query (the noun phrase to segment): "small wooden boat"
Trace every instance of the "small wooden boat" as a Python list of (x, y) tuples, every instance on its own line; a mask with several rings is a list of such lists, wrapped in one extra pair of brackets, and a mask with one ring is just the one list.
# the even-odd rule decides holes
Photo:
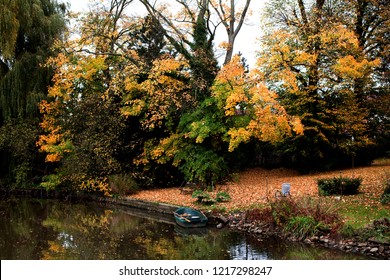
[(175, 220), (177, 224), (183, 227), (187, 228), (202, 227), (206, 226), (208, 220), (206, 216), (200, 211), (196, 210), (192, 208), (184, 207), (182, 207), (177, 209), (174, 213)]

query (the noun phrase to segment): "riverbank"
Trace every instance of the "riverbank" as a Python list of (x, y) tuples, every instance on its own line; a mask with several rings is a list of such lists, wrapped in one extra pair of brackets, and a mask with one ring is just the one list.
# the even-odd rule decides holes
[[(255, 168), (247, 170), (235, 175), (235, 180), (224, 184), (215, 186), (213, 191), (208, 193), (213, 197), (219, 192), (227, 192), (230, 196), (232, 200), (217, 205), (229, 212), (237, 210), (248, 209), (265, 204), (274, 197), (275, 192), (281, 189), (283, 183), (290, 183), (291, 187), (290, 193), (293, 198), (308, 197), (314, 199), (318, 199), (325, 203), (331, 204), (338, 208), (350, 205), (358, 205), (365, 208), (378, 207), (382, 207), (380, 201), (380, 197), (384, 189), (383, 182), (386, 176), (390, 176), (390, 160), (384, 161), (376, 161), (370, 166), (307, 174), (300, 174), (294, 170), (282, 168), (275, 169)], [(318, 196), (317, 179), (326, 178), (341, 177), (362, 177), (363, 179), (358, 195), (338, 197), (336, 196), (324, 197)], [(191, 194), (181, 192), (177, 186), (173, 186), (168, 188), (154, 189), (141, 191), (136, 194), (129, 196), (129, 198), (179, 205), (198, 207), (195, 199), (191, 197)], [(390, 206), (386, 209), (390, 210)]]
[[(277, 236), (290, 241), (300, 241), (317, 246), (321, 246), (361, 254), (380, 259), (390, 259), (390, 244), (379, 240), (372, 236), (367, 236), (363, 239), (353, 233), (348, 237), (335, 237), (325, 233), (300, 240), (268, 225), (259, 221), (247, 221), (244, 215), (247, 209), (260, 209), (266, 207), (273, 198), (273, 193), (280, 188), (282, 183), (287, 182), (291, 184), (291, 197), (295, 200), (307, 198), (326, 206), (334, 211), (342, 213), (343, 222), (351, 227), (362, 227), (384, 217), (390, 218), (390, 206), (384, 206), (379, 203), (380, 196), (383, 191), (383, 180), (390, 172), (390, 162), (379, 163), (366, 167), (305, 175), (299, 174), (293, 170), (281, 169), (268, 170), (259, 168), (245, 171), (241, 173), (236, 181), (217, 186), (211, 195), (221, 191), (228, 192), (232, 200), (211, 206), (198, 205), (192, 195), (181, 192), (178, 187), (142, 191), (134, 195), (122, 198), (114, 197), (104, 197), (78, 196), (70, 193), (48, 192), (40, 190), (13, 190), (14, 193), (24, 196), (47, 197), (58, 198), (68, 200), (92, 200), (150, 211), (163, 213), (171, 215), (178, 206), (189, 206), (203, 209), (213, 221), (218, 214), (222, 214), (223, 218), (214, 223), (214, 227), (222, 222), (226, 222), (231, 229), (248, 232), (260, 239), (270, 236)], [(338, 197), (322, 197), (318, 195), (316, 184), (317, 178), (328, 178), (338, 176), (359, 176), (364, 179), (358, 195)]]
[[(339, 234), (336, 238), (330, 234), (321, 234), (300, 240), (292, 235), (288, 235), (279, 228), (270, 225), (261, 221), (248, 221), (245, 211), (236, 211), (232, 213), (224, 213), (224, 214), (209, 210), (205, 212), (210, 221), (209, 226), (216, 227), (221, 226), (225, 226), (233, 230), (247, 233), (253, 235), (259, 240), (266, 239), (272, 237), (277, 237), (292, 242), (301, 242), (315, 246), (324, 247), (336, 250), (340, 250), (349, 253), (354, 253), (364, 255), (370, 258), (381, 259), (390, 259), (390, 243), (378, 241), (373, 237), (363, 240), (357, 236), (353, 238), (342, 238)], [(113, 205), (118, 205), (138, 209), (144, 211), (170, 215), (180, 206), (163, 203), (127, 198), (96, 197), (94, 200), (103, 203)], [(385, 218), (381, 220), (386, 222), (388, 228), (390, 225), (390, 220)]]
[[(231, 229), (245, 232), (252, 234), (261, 239), (275, 236), (293, 242), (301, 242), (315, 246), (319, 246), (347, 252), (360, 254), (377, 259), (385, 259), (390, 260), (390, 243), (377, 240), (373, 237), (367, 238), (367, 240), (363, 240), (358, 236), (351, 238), (343, 238), (339, 235), (335, 237), (330, 234), (322, 234), (299, 240), (292, 235), (288, 235), (279, 229), (273, 227), (268, 224), (257, 221), (258, 222), (247, 222), (244, 213), (230, 214), (228, 224)], [(387, 223), (387, 227), (389, 227), (390, 220), (385, 218), (379, 221)]]
[[(301, 242), (315, 246), (325, 247), (336, 250), (340, 250), (349, 253), (355, 253), (365, 255), (370, 258), (383, 259), (390, 259), (390, 243), (378, 241), (373, 237), (363, 240), (357, 236), (353, 238), (342, 238), (339, 234), (336, 238), (330, 234), (321, 234), (300, 240), (292, 235), (288, 235), (279, 228), (270, 225), (261, 221), (248, 221), (245, 211), (237, 211), (233, 213), (225, 214), (218, 213), (214, 211), (205, 211), (211, 222), (209, 226), (217, 227), (223, 225), (228, 227), (233, 230), (244, 232), (253, 235), (258, 239), (265, 239), (271, 237), (277, 237), (292, 242)], [(153, 202), (127, 198), (116, 198), (98, 197), (97, 201), (109, 204), (118, 205), (139, 209), (144, 211), (161, 213), (171, 215), (174, 210), (179, 206), (170, 204)], [(387, 223), (388, 228), (390, 225), (390, 220), (385, 218), (381, 221)]]
[[(209, 226), (216, 227), (223, 224), (232, 230), (236, 231), (245, 232), (252, 235), (258, 240), (268, 239), (270, 237), (277, 237), (292, 242), (301, 242), (309, 244), (313, 246), (331, 248), (331, 249), (344, 251), (348, 253), (356, 253), (367, 256), (368, 258), (385, 259), (390, 259), (390, 244), (381, 242), (373, 238), (363, 241), (357, 238), (332, 238), (329, 234), (321, 235), (317, 235), (313, 237), (302, 240), (287, 235), (280, 230), (265, 223), (260, 220), (254, 221), (249, 221), (245, 215), (247, 211), (238, 211), (222, 214), (215, 211), (207, 210), (206, 215), (211, 219)], [(110, 205), (118, 205), (126, 207), (130, 209), (137, 209), (142, 213), (156, 213), (165, 214), (164, 217), (168, 217), (180, 206), (163, 203), (128, 198), (94, 197), (89, 196), (85, 197), (81, 197), (72, 196), (67, 199), (73, 202), (90, 200)], [(58, 197), (66, 200), (64, 196)], [(49, 196), (53, 199), (53, 194)], [(171, 218), (170, 222), (175, 222)], [(27, 195), (19, 193), (23, 196)], [(390, 223), (388, 219), (386, 223)]]
[[(302, 175), (295, 171), (281, 168), (270, 170), (259, 168), (248, 170), (239, 174), (237, 180), (217, 187), (209, 194), (213, 196), (222, 191), (227, 193), (232, 197), (230, 201), (206, 207), (198, 204), (190, 194), (184, 194), (176, 187), (143, 191), (129, 197), (140, 200), (202, 208), (215, 213), (220, 212), (229, 217), (229, 225), (232, 229), (244, 231), (254, 234), (261, 238), (265, 236), (274, 235), (296, 242), (296, 238), (271, 228), (266, 224), (252, 222), (248, 223), (242, 217), (247, 209), (264, 208), (274, 197), (274, 193), (281, 188), (282, 183), (288, 182), (291, 186), (291, 197), (298, 200), (307, 198), (321, 205), (341, 214), (342, 221), (347, 228), (351, 228), (355, 231), (383, 218), (390, 218), (390, 205), (385, 206), (380, 203), (380, 197), (384, 189), (383, 181), (390, 175), (390, 160), (374, 162), (372, 166)], [(354, 233), (347, 237), (334, 237), (327, 233), (323, 233), (310, 238), (306, 238), (300, 241), (311, 244), (342, 250), (348, 252), (354, 252), (381, 259), (390, 259), (390, 244), (379, 240), (373, 236), (367, 236), (363, 238)], [(322, 178), (340, 177), (362, 177), (363, 181), (358, 194), (350, 196), (336, 196), (324, 197), (318, 195), (317, 179)]]

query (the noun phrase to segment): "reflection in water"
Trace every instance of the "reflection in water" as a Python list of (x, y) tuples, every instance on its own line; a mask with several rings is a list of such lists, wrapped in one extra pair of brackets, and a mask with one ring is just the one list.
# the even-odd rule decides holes
[(341, 252), (317, 248), (297, 243), (287, 243), (276, 239), (260, 241), (255, 237), (225, 229), (219, 230), (211, 228), (205, 228), (190, 230), (181, 228), (174, 224), (173, 217), (154, 214), (147, 216), (141, 211), (133, 211), (126, 208), (108, 208), (93, 203), (79, 204), (66, 203), (53, 200), (19, 199), (7, 199), (0, 202), (0, 259), (97, 259), (148, 259), (152, 260), (167, 259), (212, 259), (216, 260), (231, 259), (349, 259), (362, 258), (359, 256), (346, 254)]

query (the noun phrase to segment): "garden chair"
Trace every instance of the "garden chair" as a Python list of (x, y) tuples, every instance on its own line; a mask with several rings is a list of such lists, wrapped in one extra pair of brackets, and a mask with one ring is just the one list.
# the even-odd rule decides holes
[(282, 189), (275, 192), (275, 196), (276, 198), (287, 197), (291, 195), (290, 192), (290, 187), (291, 189), (290, 183), (283, 183), (282, 185)]

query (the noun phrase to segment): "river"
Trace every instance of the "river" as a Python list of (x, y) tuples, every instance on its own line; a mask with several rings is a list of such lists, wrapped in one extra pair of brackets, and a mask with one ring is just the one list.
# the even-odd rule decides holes
[(363, 256), (297, 243), (288, 242), (276, 239), (260, 240), (254, 236), (230, 230), (226, 228), (220, 230), (209, 227), (193, 231), (187, 230), (175, 225), (173, 217), (154, 214), (129, 208), (108, 206), (95, 203), (74, 203), (55, 200), (47, 200), (3, 197), (0, 201), (0, 259), (33, 260), (39, 259), (82, 260), (194, 260), (261, 259), (265, 260), (304, 259), (364, 259)]

